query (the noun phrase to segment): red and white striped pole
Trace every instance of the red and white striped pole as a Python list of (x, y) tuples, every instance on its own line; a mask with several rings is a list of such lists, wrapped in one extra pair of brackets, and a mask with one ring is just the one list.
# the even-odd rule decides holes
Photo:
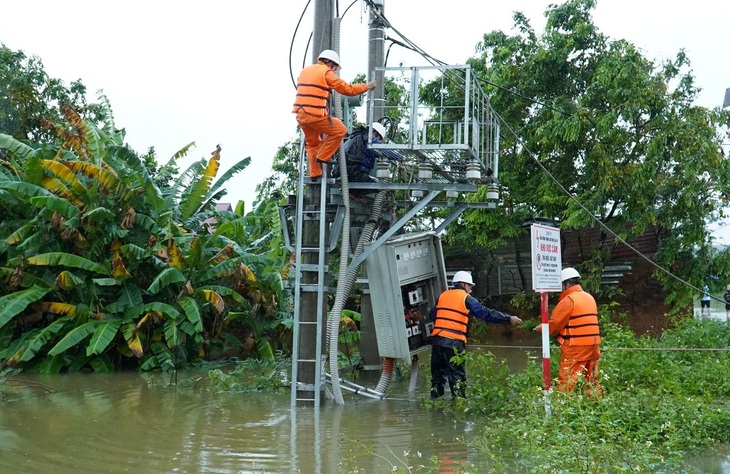
[(548, 303), (548, 294), (544, 292), (540, 293), (541, 301), (541, 321), (542, 343), (543, 365), (544, 399), (545, 404), (546, 416), (549, 416), (551, 412), (549, 400), (549, 394), (551, 386), (550, 352), (549, 342)]

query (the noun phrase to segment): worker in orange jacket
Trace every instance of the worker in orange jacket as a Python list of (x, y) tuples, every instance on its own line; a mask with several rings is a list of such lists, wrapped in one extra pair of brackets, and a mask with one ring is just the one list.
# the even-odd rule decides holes
[(309, 162), (309, 176), (314, 179), (322, 176), (322, 163), (328, 163), (339, 148), (341, 142), (347, 131), (345, 126), (338, 118), (330, 116), (330, 98), (332, 89), (346, 96), (353, 96), (361, 94), (376, 87), (376, 82), (372, 81), (366, 84), (351, 84), (339, 78), (336, 74), (341, 68), (339, 55), (334, 50), (324, 50), (319, 54), (317, 63), (306, 67), (301, 71), (298, 80), (296, 97), (292, 112), (296, 114), (296, 119), (304, 134), (306, 150)]
[[(558, 377), (558, 390), (564, 392), (571, 392), (580, 376), (584, 377), (588, 394), (598, 396), (603, 393), (598, 381), (598, 362), (601, 356), (600, 349), (601, 340), (597, 312), (597, 305), (593, 296), (583, 290), (580, 284), (580, 275), (576, 269), (568, 267), (562, 270), (561, 277), (563, 291), (557, 304), (553, 310), (549, 322), (549, 331), (551, 336), (558, 335), (557, 339), (561, 347), (561, 359)], [(539, 324), (534, 330), (541, 332), (543, 327)]]
[(431, 310), (430, 317), (434, 324), (430, 340), (432, 347), (431, 367), (432, 383), (430, 396), (435, 399), (444, 395), (445, 383), (448, 381), (453, 398), (465, 396), (466, 376), (464, 363), (453, 360), (454, 356), (465, 351), (467, 340), (467, 332), (469, 316), (475, 316), (489, 323), (516, 325), (522, 323), (521, 319), (496, 310), (484, 307), (474, 297), (470, 296), (471, 290), (475, 286), (471, 274), (465, 271), (459, 271), (454, 274), (452, 282), (454, 288), (444, 291), (439, 297), (435, 307)]

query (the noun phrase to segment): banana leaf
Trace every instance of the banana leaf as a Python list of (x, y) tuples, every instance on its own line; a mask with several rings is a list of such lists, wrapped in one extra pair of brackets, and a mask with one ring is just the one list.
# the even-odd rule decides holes
[(43, 288), (36, 285), (31, 288), (0, 297), (0, 328), (14, 317), (24, 311), (28, 305), (37, 301), (44, 297), (52, 288)]
[(20, 157), (28, 157), (32, 155), (34, 151), (34, 149), (16, 139), (9, 135), (5, 134), (0, 134), (0, 148), (5, 149), (16, 155)]
[(156, 294), (162, 289), (172, 284), (179, 283), (183, 283), (188, 280), (183, 273), (176, 268), (168, 267), (159, 274), (152, 282), (147, 291), (151, 294)]
[(102, 353), (114, 339), (119, 329), (121, 322), (119, 319), (114, 321), (104, 321), (95, 324), (98, 326), (94, 329), (94, 333), (85, 353), (89, 356)]
[(229, 297), (239, 304), (244, 304), (249, 303), (242, 295), (231, 288), (219, 285), (206, 285), (198, 288), (200, 290), (212, 290), (220, 294), (220, 295)]
[(8, 191), (17, 196), (28, 198), (41, 196), (48, 197), (53, 197), (52, 193), (42, 187), (29, 183), (18, 181), (0, 181), (0, 189)]
[(27, 341), (9, 360), (16, 363), (28, 361), (49, 342), (54, 335), (58, 333), (65, 323), (65, 320), (56, 320), (51, 324), (39, 330), (32, 332)]
[(79, 208), (75, 206), (67, 200), (53, 196), (41, 196), (37, 197), (29, 198), (29, 203), (41, 209), (45, 208), (57, 212), (65, 218), (69, 219), (79, 214), (80, 210)]
[(27, 258), (27, 263), (31, 265), (42, 266), (64, 266), (82, 269), (105, 275), (109, 275), (109, 271), (102, 266), (90, 260), (72, 254), (61, 252), (51, 252)]
[(62, 162), (55, 160), (41, 160), (42, 166), (54, 174), (61, 181), (69, 186), (75, 195), (85, 195), (88, 191), (72, 170)]
[(193, 298), (187, 296), (179, 299), (178, 303), (183, 310), (188, 320), (192, 323), (194, 328), (196, 332), (202, 332), (203, 328), (200, 309), (197, 303)]
[(251, 161), (251, 157), (246, 157), (234, 165), (225, 172), (214, 184), (211, 188), (210, 195), (214, 193), (231, 178), (236, 174), (244, 169), (250, 165)]
[(165, 322), (164, 328), (165, 338), (169, 347), (174, 347), (179, 345), (181, 340), (180, 331), (175, 321), (170, 319)]
[(198, 211), (205, 200), (211, 186), (212, 180), (215, 176), (219, 168), (219, 159), (216, 153), (209, 161), (207, 165), (198, 178), (185, 192), (180, 204), (181, 219), (185, 221)]
[(51, 356), (61, 354), (78, 344), (95, 331), (95, 327), (98, 323), (95, 320), (81, 325), (68, 332), (65, 337), (54, 346), (48, 353)]
[(35, 223), (31, 220), (26, 224), (20, 227), (5, 239), (5, 242), (10, 245), (17, 244), (22, 241), (31, 233), (34, 228)]
[(159, 313), (163, 315), (168, 318), (178, 319), (180, 313), (172, 306), (168, 304), (159, 302), (152, 302), (144, 305), (143, 311), (146, 312), (154, 311)]

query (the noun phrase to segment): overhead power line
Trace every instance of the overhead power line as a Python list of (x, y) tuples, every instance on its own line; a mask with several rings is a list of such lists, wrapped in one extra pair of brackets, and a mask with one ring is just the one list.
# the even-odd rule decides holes
[[(571, 193), (561, 184), (540, 161), (536, 155), (524, 143), (509, 124), (495, 111), (494, 113), (510, 132), (528, 154), (537, 164), (544, 173), (557, 185), (560, 190), (574, 202), (608, 233), (618, 241), (652, 266), (674, 279), (699, 293), (704, 293), (700, 289), (674, 274), (642, 253), (617, 234), (591, 212)], [(387, 27), (394, 31), (406, 43), (404, 44), (391, 38), (388, 39), (405, 48), (410, 49), (419, 54), (432, 65), (446, 65), (446, 63), (435, 58), (427, 53), (395, 28), (390, 22), (377, 8), (371, 0), (364, 0), (383, 23)], [(499, 85), (477, 77), (477, 80), (524, 99), (548, 108), (562, 114), (571, 115), (556, 108), (503, 87)], [(722, 301), (714, 297), (714, 300)]]

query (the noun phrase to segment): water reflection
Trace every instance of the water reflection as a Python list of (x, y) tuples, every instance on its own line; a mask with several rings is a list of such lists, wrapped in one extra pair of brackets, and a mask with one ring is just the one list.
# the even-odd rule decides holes
[(291, 409), (289, 394), (217, 394), (198, 388), (177, 388), (168, 386), (169, 376), (130, 374), (92, 375), (71, 374), (51, 377), (23, 375), (8, 384), (5, 403), (0, 411), (0, 472), (47, 473), (107, 472), (234, 473), (280, 473), (387, 472), (393, 466), (428, 465), (433, 455), (449, 460), (444, 472), (453, 472), (454, 467), (467, 462), (479, 466), (478, 454), (468, 452), (462, 440), (474, 429), (468, 424), (456, 423), (442, 413), (423, 409), (407, 392), (407, 381), (393, 383), (391, 391), (396, 399), (382, 401), (349, 397), (345, 406), (329, 404), (317, 410), (310, 408)]

